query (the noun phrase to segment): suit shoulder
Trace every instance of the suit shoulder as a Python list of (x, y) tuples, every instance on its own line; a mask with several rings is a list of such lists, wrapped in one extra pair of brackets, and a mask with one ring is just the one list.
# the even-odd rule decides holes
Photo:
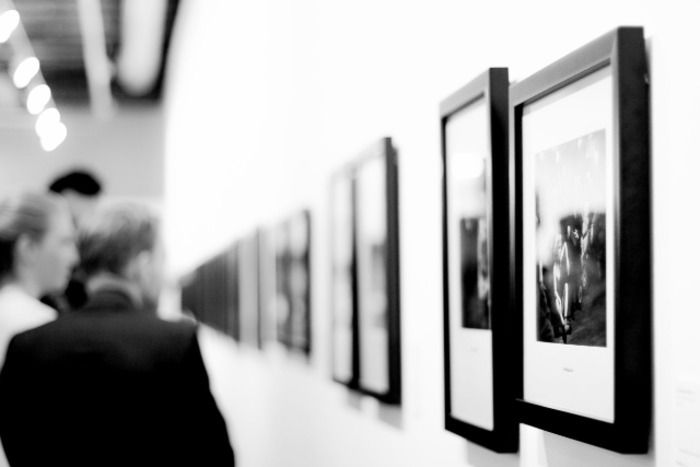
[(56, 325), (57, 320), (55, 320), (15, 334), (11, 339), (9, 343), (12, 347), (26, 347), (24, 346), (32, 347), (34, 339), (45, 334), (51, 335)]
[(161, 329), (163, 332), (176, 338), (180, 338), (184, 340), (192, 339), (197, 334), (197, 325), (189, 321), (183, 320), (172, 321), (168, 320), (164, 320), (156, 317), (153, 321), (155, 326)]
[(197, 327), (194, 323), (186, 321), (167, 321), (157, 317), (153, 316), (144, 320), (143, 326), (140, 331), (132, 328), (134, 341), (142, 342), (146, 340), (150, 341), (148, 354), (155, 356), (159, 355), (162, 360), (181, 362), (191, 351), (196, 346), (197, 340)]

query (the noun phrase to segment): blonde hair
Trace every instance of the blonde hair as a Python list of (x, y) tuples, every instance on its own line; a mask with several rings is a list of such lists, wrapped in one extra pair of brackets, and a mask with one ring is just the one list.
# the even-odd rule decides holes
[(58, 211), (67, 208), (64, 201), (57, 195), (31, 192), (26, 192), (7, 197), (0, 202), (0, 280), (4, 280), (13, 273), (15, 258), (15, 247), (19, 237), (26, 236), (36, 242), (40, 241), (49, 229), (50, 218)]

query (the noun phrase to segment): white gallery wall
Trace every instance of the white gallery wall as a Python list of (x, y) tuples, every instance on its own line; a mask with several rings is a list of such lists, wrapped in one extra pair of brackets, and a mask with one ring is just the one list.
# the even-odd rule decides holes
[[(692, 242), (700, 224), (694, 209), (700, 195), (698, 146), (700, 93), (699, 29), (700, 5), (693, 1), (594, 1), (576, 5), (553, 1), (501, 2), (366, 0), (350, 2), (312, 0), (239, 2), (183, 0), (171, 51), (166, 97), (165, 150), (165, 205), (171, 273), (178, 275), (258, 226), (271, 225), (302, 206), (313, 209), (312, 279), (313, 347), (309, 361), (272, 348), (263, 353), (242, 347), (208, 330), (204, 348), (218, 400), (227, 417), (241, 466), (575, 466), (673, 466), (686, 446), (700, 443), (700, 340), (696, 337), (700, 324), (695, 297), (700, 251)], [(490, 66), (509, 66), (511, 79), (517, 81), (619, 25), (644, 25), (650, 61), (653, 195), (654, 420), (649, 455), (624, 456), (521, 425), (521, 449), (518, 455), (497, 455), (443, 430), (443, 376), (440, 154), (438, 102)], [(330, 381), (330, 345), (328, 211), (329, 178), (332, 172), (382, 135), (392, 137), (399, 153), (403, 404), (397, 410), (351, 393)]]

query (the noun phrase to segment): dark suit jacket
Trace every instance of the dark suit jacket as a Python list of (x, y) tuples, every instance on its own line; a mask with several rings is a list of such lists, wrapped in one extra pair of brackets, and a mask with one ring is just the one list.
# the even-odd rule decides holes
[(56, 321), (18, 335), (11, 341), (0, 379), (0, 435), (11, 466), (162, 466), (233, 466), (234, 457), (224, 421), (210, 392), (208, 376), (201, 357), (195, 326), (189, 323), (164, 322), (148, 311), (136, 309), (126, 294), (115, 290), (98, 291), (83, 310), (63, 315)]
[(69, 312), (80, 308), (86, 304), (88, 298), (84, 283), (75, 273), (70, 279), (64, 291), (58, 294), (48, 294), (40, 298), (40, 301), (61, 313)]

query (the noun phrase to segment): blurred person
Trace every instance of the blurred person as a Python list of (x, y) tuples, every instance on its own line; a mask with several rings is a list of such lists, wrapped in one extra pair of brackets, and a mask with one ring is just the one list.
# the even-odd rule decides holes
[[(55, 178), (49, 185), (49, 191), (62, 196), (68, 204), (74, 222), (77, 227), (86, 222), (93, 214), (102, 192), (102, 187), (100, 181), (90, 171), (77, 169), (67, 172)], [(87, 300), (87, 294), (85, 290), (83, 272), (75, 268), (65, 289), (53, 294), (46, 295), (41, 298), (41, 302), (60, 312), (64, 312), (77, 309), (84, 305)]]
[(82, 267), (86, 274), (90, 300), (82, 309), (62, 315), (51, 323), (16, 336), (10, 343), (4, 368), (0, 374), (0, 436), (12, 466), (38, 466), (59, 465), (82, 466), (181, 465), (234, 466), (234, 457), (225, 422), (210, 391), (208, 377), (199, 348), (195, 324), (188, 322), (166, 322), (157, 317), (155, 309), (162, 282), (163, 252), (157, 219), (141, 205), (120, 204), (99, 209), (81, 233), (78, 244)]
[(62, 290), (67, 284), (71, 271), (78, 258), (75, 242), (75, 234), (67, 204), (57, 196), (34, 193), (25, 193), (8, 197), (0, 203), (0, 366), (3, 362), (6, 349), (12, 336), (18, 333), (46, 323), (56, 318), (56, 311), (40, 302), (39, 297), (45, 293)]
[[(48, 292), (61, 290), (65, 287), (73, 267), (77, 260), (73, 224), (66, 203), (55, 195), (24, 193), (8, 197), (0, 203), (0, 366), (2, 366), (9, 341), (16, 334), (44, 324), (56, 318), (56, 311), (40, 302), (38, 297)], [(0, 467), (8, 465), (0, 444)]]

